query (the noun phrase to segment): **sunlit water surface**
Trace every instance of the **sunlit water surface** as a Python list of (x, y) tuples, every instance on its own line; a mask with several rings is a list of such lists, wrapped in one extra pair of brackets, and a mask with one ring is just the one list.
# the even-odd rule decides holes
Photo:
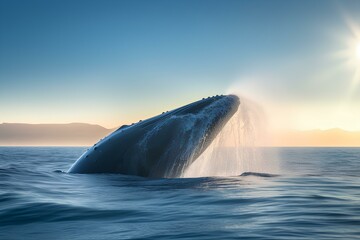
[(0, 147), (0, 239), (288, 239), (360, 239), (360, 148), (296, 148), (264, 149), (264, 153), (272, 157), (275, 150), (279, 159), (277, 163), (277, 172), (248, 172), (239, 176), (166, 179), (149, 179), (131, 176), (102, 174), (92, 175), (70, 174), (64, 173), (86, 148), (38, 147)]

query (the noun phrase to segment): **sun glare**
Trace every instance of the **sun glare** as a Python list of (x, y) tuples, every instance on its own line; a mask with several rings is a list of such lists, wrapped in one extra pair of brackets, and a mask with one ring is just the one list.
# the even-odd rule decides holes
[(359, 42), (356, 47), (356, 56), (359, 61), (360, 61), (360, 42)]
[(343, 37), (343, 46), (341, 50), (336, 54), (338, 58), (342, 60), (342, 65), (343, 69), (347, 71), (349, 75), (348, 76), (348, 80), (349, 84), (347, 92), (348, 99), (352, 97), (360, 87), (360, 23), (353, 20), (348, 16), (345, 16), (345, 19), (344, 19), (348, 29), (348, 35)]

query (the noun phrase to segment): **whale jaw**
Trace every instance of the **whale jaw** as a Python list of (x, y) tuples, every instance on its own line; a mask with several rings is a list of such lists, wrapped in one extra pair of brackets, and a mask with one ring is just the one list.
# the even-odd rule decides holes
[(224, 126), (237, 110), (240, 103), (239, 97), (232, 95), (218, 96), (201, 100), (151, 118), (129, 126), (123, 126), (100, 141), (84, 153), (73, 165), (68, 172), (71, 173), (117, 173), (131, 175), (136, 175), (146, 177), (179, 177), (185, 169), (193, 163), (210, 144)]

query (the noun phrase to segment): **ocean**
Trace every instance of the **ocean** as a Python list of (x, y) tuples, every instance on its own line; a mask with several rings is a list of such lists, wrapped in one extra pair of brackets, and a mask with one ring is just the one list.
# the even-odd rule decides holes
[(247, 172), (237, 176), (164, 179), (152, 179), (114, 174), (69, 174), (65, 173), (74, 162), (84, 151), (85, 147), (0, 147), (0, 239), (132, 239), (297, 239), (360, 239), (360, 148), (270, 148), (266, 151), (277, 151), (279, 168), (277, 172)]

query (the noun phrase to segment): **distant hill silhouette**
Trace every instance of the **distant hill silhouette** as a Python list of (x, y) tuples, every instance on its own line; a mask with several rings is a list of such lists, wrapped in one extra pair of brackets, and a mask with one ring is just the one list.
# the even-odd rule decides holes
[(67, 146), (71, 145), (86, 146), (93, 144), (114, 130), (115, 129), (108, 129), (98, 125), (80, 123), (58, 124), (34, 124), (12, 123), (4, 123), (0, 125), (0, 145), (5, 146), (45, 146)]
[(276, 146), (320, 146), (327, 146), (331, 147), (340, 146), (348, 147), (355, 146), (360, 146), (360, 131), (347, 131), (337, 128), (332, 129), (324, 130), (295, 131), (288, 131), (280, 133), (277, 133), (272, 144)]
[[(4, 123), (0, 125), (0, 146), (88, 146), (92, 145), (105, 136), (116, 129), (108, 129), (101, 126), (83, 123), (55, 124), (35, 124), (13, 123)], [(360, 146), (360, 132), (352, 132), (339, 129), (331, 129), (327, 130), (294, 131), (294, 130), (275, 133), (272, 137), (272, 141), (268, 146), (334, 146)]]

